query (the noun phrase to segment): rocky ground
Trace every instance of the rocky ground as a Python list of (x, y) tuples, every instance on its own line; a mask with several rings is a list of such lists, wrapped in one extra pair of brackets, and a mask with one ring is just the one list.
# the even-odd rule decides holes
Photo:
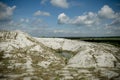
[(20, 31), (1, 31), (0, 34), (0, 80), (120, 80), (120, 47), (116, 47), (112, 45), (103, 43), (94, 43), (81, 41), (64, 39), (60, 38), (40, 38), (32, 37), (25, 33)]

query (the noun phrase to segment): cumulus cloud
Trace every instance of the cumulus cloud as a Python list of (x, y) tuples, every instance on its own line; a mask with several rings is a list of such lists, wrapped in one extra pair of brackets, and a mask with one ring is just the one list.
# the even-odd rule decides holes
[(78, 16), (72, 19), (71, 19), (64, 13), (60, 13), (62, 14), (58, 15), (58, 23), (63, 24), (68, 24), (79, 25), (83, 25), (90, 26), (94, 24), (98, 24), (99, 22), (98, 23), (98, 18), (96, 18), (97, 16), (97, 14), (90, 12), (84, 15)]
[(44, 4), (49, 1), (50, 1), (50, 3), (54, 6), (62, 8), (68, 8), (69, 6), (69, 2), (68, 4), (67, 0), (41, 0), (41, 2), (39, 3)]
[(38, 10), (38, 12), (37, 10), (34, 14), (34, 16), (50, 16), (50, 13), (48, 12)]
[(58, 23), (61, 24), (68, 24), (70, 20), (68, 16), (67, 17), (65, 13), (60, 13), (62, 14), (58, 15)]
[(54, 6), (55, 6), (63, 8), (68, 8), (69, 6), (68, 2), (66, 1), (68, 0), (51, 0), (50, 3)]
[(98, 11), (98, 13), (99, 17), (104, 18), (106, 18), (111, 19), (116, 18), (116, 13), (112, 10), (113, 9), (108, 6), (108, 5), (104, 5), (101, 9), (102, 10)]
[(84, 25), (88, 26), (95, 25), (99, 23), (99, 19), (97, 18), (97, 14), (96, 14), (92, 12), (88, 12), (87, 14), (79, 16), (74, 19), (73, 19), (71, 23), (77, 25)]
[(102, 25), (102, 21), (104, 24), (105, 22), (103, 22), (103, 18), (104, 19), (107, 21), (108, 20), (116, 20), (110, 24), (113, 25), (114, 22), (114, 26), (116, 24), (120, 26), (118, 23), (120, 23), (118, 21), (120, 20), (117, 18), (120, 18), (120, 14), (113, 11), (112, 8), (111, 9), (108, 5), (104, 5), (97, 13), (89, 12), (88, 12), (85, 14), (78, 16), (77, 16), (73, 18), (71, 18), (64, 13), (62, 13), (58, 15), (58, 23), (61, 24), (70, 24), (80, 26), (92, 26), (99, 25), (101, 23)]
[(0, 3), (0, 21), (5, 21), (10, 20), (12, 15), (13, 15), (14, 9), (15, 11), (16, 6), (14, 6), (10, 7), (5, 4), (1, 2)]

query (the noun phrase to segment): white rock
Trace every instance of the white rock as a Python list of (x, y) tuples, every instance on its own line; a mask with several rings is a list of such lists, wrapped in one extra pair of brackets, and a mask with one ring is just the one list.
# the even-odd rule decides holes
[(73, 51), (73, 52), (78, 50), (80, 46), (79, 42), (77, 41), (68, 40), (64, 40), (64, 44), (63, 45), (62, 50)]
[(101, 71), (101, 75), (104, 76), (108, 77), (108, 79), (110, 79), (119, 75), (119, 74), (113, 71), (105, 70), (103, 71)]
[(65, 76), (64, 79), (66, 80), (68, 80), (75, 79), (71, 76)]
[[(36, 63), (31, 63), (34, 62), (34, 58), (35, 57), (37, 56), (38, 66), (42, 67), (49, 70), (49, 66), (53, 63), (59, 65), (57, 66), (64, 64), (63, 60), (63, 56), (60, 56), (56, 55), (55, 51), (59, 49), (64, 52), (64, 51), (68, 51), (71, 52), (70, 54), (74, 53), (74, 56), (70, 56), (73, 57), (69, 59), (66, 65), (64, 65), (63, 71), (63, 73), (61, 69), (58, 73), (59, 74), (61, 74), (65, 77), (60, 79), (60, 80), (63, 79), (63, 80), (68, 79), (74, 79), (71, 75), (72, 73), (77, 75), (77, 73), (83, 73), (88, 75), (83, 76), (87, 78), (87, 77), (91, 77), (92, 80), (98, 79), (96, 76), (92, 75), (92, 71), (82, 70), (80, 69), (83, 68), (95, 68), (93, 69), (103, 68), (106, 70), (104, 70), (101, 71), (101, 75), (102, 75), (109, 78), (109, 79), (113, 77), (119, 76), (120, 74), (113, 71), (108, 70), (105, 69), (107, 68), (112, 68), (119, 69), (119, 60), (115, 58), (118, 57), (119, 59), (119, 52), (117, 55), (117, 51), (118, 53), (120, 49), (114, 46), (101, 43), (93, 43), (82, 41), (72, 40), (57, 38), (39, 38), (31, 37), (25, 33), (20, 31), (12, 31), (10, 32), (0, 32), (0, 53), (2, 50), (4, 55), (3, 58), (10, 58), (7, 60), (9, 60), (8, 62), (14, 66), (19, 67), (19, 66), (26, 70), (25, 75), (27, 76), (28, 74), (30, 75), (34, 75), (34, 73), (33, 73), (36, 67), (35, 67), (31, 65), (36, 65)], [(26, 77), (22, 80), (31, 80), (30, 76)], [(22, 75), (12, 75), (13, 78), (15, 78), (19, 76), (23, 76), (24, 72)], [(24, 63), (22, 63), (21, 59), (25, 59), (27, 61)], [(7, 66), (7, 68), (15, 68), (10, 65), (11, 66)], [(73, 69), (78, 70), (78, 72), (72, 71)], [(0, 61), (1, 65), (3, 64)], [(80, 77), (83, 77), (81, 74)], [(59, 62), (63, 62), (62, 64)], [(114, 63), (115, 61), (116, 63), (116, 64)], [(115, 64), (116, 66), (116, 67), (114, 66)], [(41, 56), (40, 58), (38, 57)], [(9, 61), (12, 60), (14, 61)], [(35, 56), (33, 57), (31, 56)], [(51, 79), (53, 79), (52, 77)], [(35, 52), (37, 53), (34, 53)], [(41, 58), (43, 59), (40, 59)], [(36, 59), (35, 60), (36, 62)]]
[(4, 58), (11, 58), (12, 56), (12, 54), (6, 53), (5, 53), (3, 57)]
[(49, 61), (41, 61), (43, 62), (38, 62), (40, 63), (36, 64), (44, 68), (48, 68), (48, 66), (52, 63)]
[(31, 77), (24, 77), (23, 80), (31, 80)]
[(30, 51), (37, 51), (42, 53), (43, 49), (42, 50), (41, 46), (37, 45), (36, 46), (30, 49)]
[(93, 56), (88, 53), (88, 51), (84, 51), (80, 52), (70, 59), (68, 63), (69, 65), (67, 66), (72, 67), (82, 67), (87, 68), (92, 67), (96, 67), (96, 64), (94, 59)]
[(44, 44), (45, 46), (55, 49), (61, 49), (62, 48), (62, 44), (64, 40), (65, 39), (55, 38), (34, 38), (36, 39), (40, 42)]
[(114, 61), (116, 61), (116, 59), (112, 54), (108, 53), (99, 53), (102, 55), (96, 56), (95, 56), (97, 63), (98, 66), (101, 67), (114, 67)]

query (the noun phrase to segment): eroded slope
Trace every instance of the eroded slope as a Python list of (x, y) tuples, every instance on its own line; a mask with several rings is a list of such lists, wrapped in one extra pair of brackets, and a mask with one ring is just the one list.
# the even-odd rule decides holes
[(115, 80), (119, 80), (120, 78), (120, 48), (109, 44), (99, 43), (93, 43), (81, 41), (72, 40), (56, 38), (38, 38), (32, 37), (25, 33), (20, 31), (15, 31), (11, 32), (3, 31), (5, 32), (0, 32), (0, 80), (6, 79), (11, 80), (33, 80), (31, 79), (38, 80), (108, 80), (112, 79)]

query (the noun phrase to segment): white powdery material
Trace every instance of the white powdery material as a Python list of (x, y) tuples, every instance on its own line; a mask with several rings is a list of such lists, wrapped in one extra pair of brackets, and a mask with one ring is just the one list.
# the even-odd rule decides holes
[(42, 53), (43, 49), (42, 50), (41, 46), (38, 45), (30, 49), (30, 51), (37, 51)]
[(101, 67), (114, 67), (114, 61), (116, 61), (116, 59), (112, 54), (108, 53), (104, 53), (106, 52), (102, 53), (99, 53), (102, 55), (96, 56), (95, 56), (97, 63), (98, 66)]
[(31, 80), (31, 77), (24, 77), (23, 80)]
[(23, 57), (23, 54), (19, 53), (16, 55), (19, 57)]
[(78, 50), (81, 46), (87, 46), (92, 44), (87, 42), (81, 41), (72, 40), (57, 38), (34, 38), (37, 40), (42, 43), (46, 46), (56, 50), (56, 49), (60, 49), (68, 51), (73, 51), (73, 52)]
[(13, 47), (11, 46), (11, 42), (0, 42), (0, 51), (11, 52), (9, 51), (13, 50)]
[[(2, 34), (4, 35), (2, 35), (2, 38), (4, 38), (4, 36), (7, 36), (7, 37), (5, 37), (5, 42), (2, 41), (2, 42), (0, 42), (0, 51), (5, 51), (5, 52), (9, 52), (12, 51), (14, 48), (17, 48), (17, 49), (22, 48), (33, 45), (35, 43), (31, 42), (29, 39), (26, 38), (29, 37), (28, 35), (22, 32), (11, 32), (13, 34), (7, 33), (7, 32), (3, 32)], [(15, 34), (17, 34), (16, 38), (14, 38), (10, 36), (15, 36)], [(8, 41), (6, 41), (7, 39)], [(10, 38), (10, 39), (9, 39)], [(8, 39), (9, 39), (9, 40)]]
[(94, 49), (94, 48), (89, 47), (85, 47), (85, 49), (81, 51), (73, 57), (70, 59), (68, 63), (70, 67), (98, 67), (96, 66), (101, 67), (114, 67), (114, 62), (117, 61), (115, 57), (114, 58), (113, 54), (100, 50), (102, 49), (98, 50), (97, 49), (97, 53)]
[(55, 38), (34, 38), (36, 39), (40, 42), (44, 44), (45, 46), (55, 49), (61, 49), (62, 48), (62, 44), (64, 40), (65, 39)]
[(50, 56), (47, 56), (47, 58), (51, 61), (57, 61), (61, 59), (57, 57), (53, 54), (49, 53)]
[(31, 69), (32, 68), (31, 64), (33, 63), (29, 60), (27, 60), (27, 63), (26, 61), (25, 65), (27, 69)]
[(14, 63), (14, 66), (17, 67), (21, 66), (23, 64), (21, 63)]
[(26, 58), (26, 63), (24, 64), (24, 68), (27, 69), (27, 72), (32, 73), (34, 71), (32, 65), (31, 66), (32, 62), (32, 60), (28, 55)]
[(78, 50), (80, 46), (79, 42), (77, 41), (68, 40), (64, 40), (64, 43), (62, 47), (62, 50), (73, 51), (73, 52)]
[(88, 67), (86, 68), (91, 67), (95, 67), (96, 65), (95, 60), (94, 62), (93, 56), (88, 53), (88, 51), (84, 51), (80, 52), (72, 58), (69, 60), (68, 65), (72, 67)]
[[(13, 65), (11, 66), (6, 66), (9, 68), (14, 68), (13, 66), (17, 67), (17, 68), (21, 67), (21, 68), (26, 70), (26, 74), (34, 74), (34, 72), (36, 69), (37, 68), (31, 65), (37, 65), (35, 64), (37, 63), (32, 63), (32, 58), (34, 62), (34, 57), (31, 56), (33, 56), (37, 57), (42, 56), (36, 61), (40, 61), (37, 64), (40, 67), (42, 67), (46, 69), (52, 64), (56, 64), (60, 65), (63, 63), (59, 64), (59, 63), (63, 61), (61, 57), (56, 55), (58, 53), (54, 54), (59, 48), (61, 50), (61, 54), (62, 54), (66, 51), (71, 54), (75, 56), (71, 56), (66, 65), (65, 64), (65, 68), (71, 69), (80, 68), (94, 68), (95, 66), (95, 69), (104, 68), (119, 68), (119, 61), (115, 58), (120, 56), (119, 55), (115, 53), (119, 53), (119, 48), (116, 47), (111, 45), (100, 43), (93, 43), (82, 41), (73, 40), (57, 38), (37, 38), (31, 37), (28, 35), (22, 32), (13, 32), (9, 34), (9, 32), (6, 32), (5, 35), (3, 31), (2, 35), (0, 34), (2, 37), (0, 44), (0, 51), (3, 51), (4, 56), (2, 57), (5, 58), (11, 57), (9, 58), (16, 61), (10, 61), (9, 59), (9, 63)], [(100, 73), (104, 76), (108, 76), (109, 80), (111, 77), (115, 77), (119, 75), (115, 72), (107, 71), (105, 71), (104, 70)], [(21, 62), (19, 61), (20, 59), (18, 58), (25, 59), (26, 61), (26, 63)], [(30, 79), (32, 79), (29, 77), (24, 77), (25, 80)], [(65, 77), (68, 79), (73, 78), (70, 76)], [(78, 73), (82, 74), (82, 71), (78, 71)], [(87, 70), (86, 73), (89, 73)], [(44, 58), (42, 59), (41, 57), (42, 57)], [(83, 72), (85, 72), (84, 70)], [(114, 57), (115, 56), (117, 57)]]
[(7, 53), (5, 53), (3, 57), (4, 58), (10, 58), (14, 55)]
[(20, 32), (16, 38), (16, 43), (20, 45), (18, 46), (24, 47), (29, 46), (34, 44), (29, 40), (27, 39), (27, 35), (21, 33), (20, 35)]
[(40, 63), (36, 64), (44, 68), (48, 68), (48, 67), (51, 63), (51, 61), (41, 61), (43, 62), (38, 62)]
[(101, 71), (101, 75), (103, 76), (107, 76), (109, 80), (110, 79), (113, 77), (115, 77), (119, 76), (119, 74), (113, 71), (106, 70), (102, 70), (104, 71)]

